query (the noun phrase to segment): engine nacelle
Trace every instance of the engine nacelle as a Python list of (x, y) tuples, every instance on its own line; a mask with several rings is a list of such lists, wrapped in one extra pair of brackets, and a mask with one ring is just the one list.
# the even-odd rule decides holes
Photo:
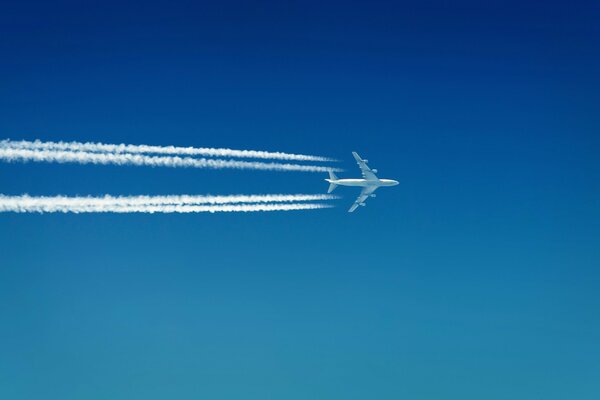
[(364, 159), (363, 161), (364, 163), (368, 163), (370, 161), (368, 159)]
[(365, 205), (366, 207), (366, 203), (362, 202), (364, 203), (359, 203), (359, 205), (364, 207)]
[(379, 171), (376, 169), (372, 169), (373, 173), (377, 173)]
[(376, 194), (371, 194), (370, 197), (375, 198), (376, 196)]

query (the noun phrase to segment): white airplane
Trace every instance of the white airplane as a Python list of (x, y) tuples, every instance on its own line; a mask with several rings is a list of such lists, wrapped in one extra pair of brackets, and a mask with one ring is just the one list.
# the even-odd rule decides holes
[(328, 193), (331, 193), (338, 185), (343, 186), (357, 186), (363, 188), (358, 198), (347, 212), (354, 212), (358, 206), (365, 206), (365, 200), (369, 197), (377, 197), (374, 193), (379, 187), (386, 186), (394, 186), (399, 184), (399, 182), (395, 180), (385, 179), (380, 179), (375, 175), (378, 171), (375, 169), (371, 169), (367, 164), (369, 160), (363, 160), (356, 152), (352, 152), (353, 155), (357, 162), (362, 174), (363, 179), (339, 179), (332, 170), (329, 171), (329, 179), (324, 180), (330, 183)]

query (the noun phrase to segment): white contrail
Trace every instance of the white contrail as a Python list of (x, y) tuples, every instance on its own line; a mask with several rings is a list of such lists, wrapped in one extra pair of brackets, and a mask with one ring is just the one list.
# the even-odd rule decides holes
[(46, 212), (101, 213), (111, 212), (116, 213), (188, 213), (211, 212), (244, 212), (304, 210), (329, 208), (333, 205), (321, 203), (300, 203), (299, 201), (331, 200), (337, 198), (333, 196), (321, 195), (250, 195), (228, 196), (132, 196), (114, 197), (110, 196), (98, 197), (74, 197), (56, 196), (52, 197), (14, 196), (8, 196), (0, 195), (0, 212), (37, 212), (42, 213)]
[(55, 150), (33, 150), (4, 147), (0, 147), (0, 160), (25, 162), (29, 161), (67, 163), (117, 165), (153, 166), (176, 167), (183, 167), (221, 169), (225, 168), (282, 171), (326, 172), (330, 170), (339, 171), (339, 169), (322, 166), (245, 161), (167, 156), (154, 156), (126, 153), (101, 153)]
[(150, 196), (145, 195), (135, 196), (115, 196), (107, 195), (99, 197), (84, 196), (31, 196), (27, 195), (15, 196), (0, 195), (0, 207), (30, 206), (34, 207), (41, 206), (69, 206), (86, 207), (114, 205), (123, 206), (178, 205), (223, 204), (252, 203), (287, 203), (313, 201), (324, 201), (338, 199), (338, 196), (323, 194), (300, 194), (294, 195), (274, 194), (266, 195), (184, 195)]
[(10, 209), (0, 208), (0, 212), (14, 212), (25, 213), (29, 212), (48, 213), (54, 212), (69, 213), (196, 213), (239, 212), (255, 212), (278, 211), (307, 210), (330, 208), (334, 206), (320, 203), (290, 203), (288, 204), (248, 204), (226, 205), (167, 205), (145, 206), (102, 206), (78, 207), (74, 206), (50, 207), (20, 208)]
[(20, 141), (4, 140), (0, 142), (0, 147), (7, 147), (16, 149), (39, 150), (97, 152), (119, 154), (125, 153), (138, 154), (152, 154), (173, 155), (194, 156), (250, 158), (281, 160), (309, 161), (326, 162), (336, 160), (326, 157), (278, 152), (273, 152), (249, 150), (238, 150), (222, 148), (205, 148), (147, 145), (117, 144), (69, 142), (42, 142), (38, 140), (34, 141)]

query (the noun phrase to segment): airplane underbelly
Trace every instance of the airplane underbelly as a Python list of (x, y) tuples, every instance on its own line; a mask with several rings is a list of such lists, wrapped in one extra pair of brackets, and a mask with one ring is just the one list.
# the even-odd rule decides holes
[(357, 179), (341, 179), (343, 180), (339, 180), (337, 184), (344, 186), (366, 186), (366, 182), (365, 180)]

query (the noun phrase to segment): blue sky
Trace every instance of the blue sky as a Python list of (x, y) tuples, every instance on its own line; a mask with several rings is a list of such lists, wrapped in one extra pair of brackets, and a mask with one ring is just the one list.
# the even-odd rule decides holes
[[(21, 2), (4, 6), (0, 21), (0, 137), (5, 138), (216, 147), (293, 152), (337, 157), (348, 178), (358, 173), (349, 152), (357, 150), (385, 177), (400, 180), (351, 216), (345, 212), (357, 192), (341, 187), (337, 209), (304, 212), (207, 215), (0, 215), (0, 398), (122, 399), (409, 398), (482, 399), (597, 399), (600, 395), (600, 336), (599, 169), (600, 8), (596, 2), (497, 2), (433, 2), (349, 4), (345, 2), (218, 2), (147, 2), (143, 4), (96, 2)], [(30, 195), (321, 193), (328, 187), (321, 174), (1, 163), (0, 194)]]

